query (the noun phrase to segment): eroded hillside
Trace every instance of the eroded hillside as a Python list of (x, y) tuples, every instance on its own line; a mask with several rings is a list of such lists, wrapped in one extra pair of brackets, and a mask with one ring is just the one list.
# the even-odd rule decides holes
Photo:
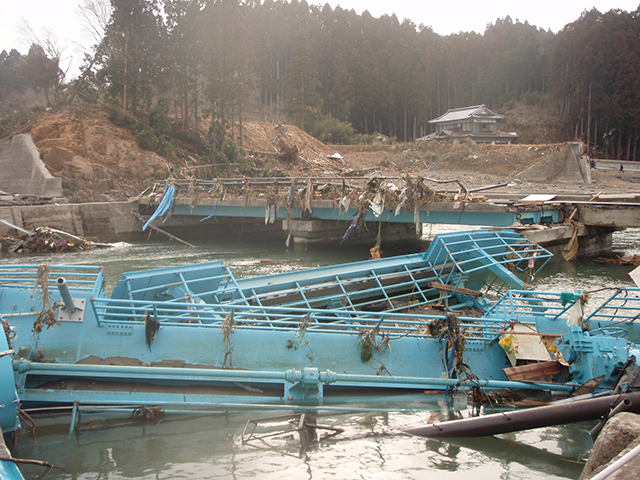
[[(251, 176), (288, 177), (366, 176), (377, 175), (390, 177), (423, 176), (441, 180), (457, 178), (469, 188), (508, 182), (511, 189), (546, 191), (576, 187), (542, 184), (530, 185), (514, 177), (530, 166), (544, 161), (560, 149), (561, 144), (513, 145), (454, 145), (435, 142), (420, 142), (404, 144), (375, 143), (366, 145), (336, 146), (325, 145), (294, 126), (265, 122), (248, 122), (243, 125), (241, 142), (236, 128), (235, 139), (245, 152), (237, 162), (215, 164), (184, 152), (167, 158), (141, 148), (130, 130), (113, 125), (106, 110), (94, 108), (76, 108), (42, 114), (20, 133), (31, 133), (45, 164), (52, 174), (62, 178), (65, 195), (71, 202), (122, 201), (135, 197), (156, 182), (162, 182), (167, 178), (207, 178)], [(624, 189), (635, 180), (628, 175), (594, 171), (594, 185), (577, 187), (582, 190), (595, 190), (612, 186)]]

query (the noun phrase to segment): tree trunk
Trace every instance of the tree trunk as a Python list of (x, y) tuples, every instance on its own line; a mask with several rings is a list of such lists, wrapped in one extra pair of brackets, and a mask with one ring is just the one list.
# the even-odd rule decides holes
[(589, 83), (589, 94), (588, 109), (587, 130), (587, 156), (589, 153), (590, 149), (590, 145), (591, 123), (591, 112), (592, 96), (591, 83)]
[(239, 140), (240, 148), (243, 148), (243, 129), (242, 108), (242, 103), (240, 102), (238, 106), (238, 111), (239, 131)]
[(620, 160), (622, 156), (622, 136), (620, 132), (618, 134), (618, 140), (617, 155), (617, 159)]
[(124, 68), (123, 91), (123, 100), (122, 107), (125, 111), (127, 108), (127, 87), (128, 65), (128, 31), (125, 34), (125, 41), (124, 64)]

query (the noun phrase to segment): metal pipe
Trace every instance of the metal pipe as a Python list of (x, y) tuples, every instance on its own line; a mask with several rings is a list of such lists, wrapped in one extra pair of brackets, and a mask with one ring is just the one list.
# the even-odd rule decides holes
[(70, 291), (65, 279), (62, 277), (57, 278), (57, 286), (66, 309), (72, 315), (77, 309), (73, 302)]
[(584, 400), (578, 400), (510, 412), (501, 413), (452, 421), (409, 429), (404, 432), (419, 436), (435, 438), (470, 437), (487, 436), (548, 426), (580, 422), (598, 419), (622, 402), (629, 402), (628, 411), (635, 413), (640, 413), (640, 392), (627, 394), (612, 395)]
[[(173, 381), (216, 381), (239, 382), (272, 383), (282, 384), (287, 381), (298, 381), (302, 370), (276, 371), (258, 371), (213, 369), (130, 366), (38, 363), (22, 359), (13, 361), (14, 371), (21, 373), (29, 373), (33, 375), (42, 375), (99, 378), (111, 380), (124, 379), (131, 379), (168, 382)], [(373, 375), (338, 374), (327, 370), (319, 372), (319, 382), (343, 386), (370, 387), (379, 387), (384, 386), (411, 389), (422, 389), (432, 387), (473, 387), (477, 386), (500, 389), (508, 388), (530, 390), (542, 390), (573, 391), (577, 386), (562, 384), (536, 384), (523, 382), (482, 379), (475, 380), (420, 377), (388, 377)]]
[(591, 437), (594, 441), (598, 436), (606, 423), (610, 418), (621, 412), (628, 410), (632, 405), (630, 399), (625, 399), (609, 412), (604, 415), (599, 423), (589, 432)]

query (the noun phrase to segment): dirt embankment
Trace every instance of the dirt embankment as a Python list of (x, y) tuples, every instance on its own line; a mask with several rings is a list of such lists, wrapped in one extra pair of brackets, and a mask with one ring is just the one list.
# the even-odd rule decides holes
[[(293, 126), (263, 122), (248, 122), (243, 125), (242, 145), (247, 155), (240, 162), (216, 166), (216, 176), (239, 177), (251, 172), (266, 176), (324, 177), (329, 176), (364, 176), (377, 175), (389, 177), (424, 176), (442, 180), (457, 178), (469, 188), (505, 183), (510, 183), (509, 189), (529, 192), (570, 191), (598, 192), (604, 190), (635, 191), (640, 177), (625, 173), (592, 171), (594, 183), (590, 185), (532, 184), (517, 180), (516, 175), (537, 162), (544, 169), (544, 160), (561, 149), (561, 144), (513, 145), (453, 145), (434, 142), (420, 142), (405, 144), (379, 144), (348, 146), (327, 146)], [(31, 133), (45, 164), (52, 174), (62, 178), (66, 197), (72, 202), (84, 202), (124, 200), (137, 196), (149, 186), (168, 177), (196, 178), (211, 165), (185, 154), (168, 159), (139, 147), (132, 132), (111, 123), (107, 112), (100, 109), (80, 108), (47, 113), (38, 118), (24, 133)]]

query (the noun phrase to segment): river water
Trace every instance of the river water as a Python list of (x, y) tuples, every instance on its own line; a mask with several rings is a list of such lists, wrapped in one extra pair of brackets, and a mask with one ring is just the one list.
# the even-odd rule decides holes
[[(420, 411), (391, 410), (359, 413), (319, 412), (317, 424), (344, 429), (343, 433), (311, 446), (302, 454), (297, 434), (280, 435), (243, 443), (243, 431), (248, 420), (261, 421), (259, 428), (275, 432), (294, 429), (290, 418), (270, 419), (288, 413), (250, 410), (191, 415), (168, 414), (155, 424), (141, 424), (125, 413), (108, 416), (83, 416), (81, 430), (70, 435), (68, 412), (48, 416), (34, 414), (35, 434), (22, 429), (14, 456), (48, 461), (59, 467), (48, 471), (44, 467), (26, 466), (21, 468), (25, 478), (108, 480), (131, 479), (355, 479), (421, 479), (432, 476), (439, 479), (525, 479), (578, 479), (591, 447), (588, 424), (546, 428), (479, 439), (430, 440), (399, 433), (405, 428), (421, 425), (432, 419), (439, 421), (469, 415), (465, 401), (433, 395), (428, 397)], [(114, 287), (122, 272), (205, 261), (224, 260), (237, 278), (368, 259), (368, 247), (339, 248), (304, 251), (289, 250), (283, 244), (233, 238), (213, 241), (200, 240), (194, 248), (159, 241), (141, 242), (113, 249), (60, 255), (4, 256), (2, 263), (88, 264), (104, 266), (108, 292)], [(594, 291), (605, 287), (632, 286), (628, 273), (633, 268), (597, 262), (593, 259), (584, 258), (576, 261), (551, 263), (533, 285), (540, 291)], [(609, 256), (640, 254), (640, 230), (628, 230), (614, 235), (614, 249)], [(425, 250), (428, 244), (424, 241), (391, 246), (383, 244), (384, 256)], [(605, 290), (594, 294), (601, 299), (609, 295)]]

